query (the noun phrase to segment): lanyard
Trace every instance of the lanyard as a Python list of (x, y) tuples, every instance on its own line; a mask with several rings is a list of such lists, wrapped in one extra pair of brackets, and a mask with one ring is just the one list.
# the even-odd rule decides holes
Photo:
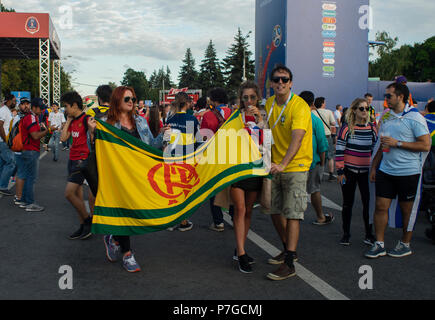
[[(289, 103), (293, 97), (293, 93), (291, 91), (287, 100), (285, 104), (285, 106), (282, 110), (275, 123), (271, 129), (272, 131), (275, 128), (278, 122), (281, 118)], [(275, 105), (276, 100), (276, 96), (275, 98), (272, 105), (271, 109), (268, 116), (267, 120), (269, 123), (269, 120), (271, 116)]]

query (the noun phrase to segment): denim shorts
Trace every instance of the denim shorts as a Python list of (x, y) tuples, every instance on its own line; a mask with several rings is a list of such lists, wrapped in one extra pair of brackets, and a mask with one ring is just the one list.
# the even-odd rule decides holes
[(17, 168), (17, 172), (16, 174), (17, 178), (21, 179), (23, 180), (25, 176), (24, 163), (22, 158), (22, 154), (20, 151), (19, 153), (15, 153), (15, 160)]

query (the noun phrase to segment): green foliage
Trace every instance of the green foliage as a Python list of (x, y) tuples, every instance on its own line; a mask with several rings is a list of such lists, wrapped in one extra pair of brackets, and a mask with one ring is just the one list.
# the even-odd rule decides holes
[(179, 82), (179, 88), (185, 88), (187, 87), (193, 89), (197, 88), (198, 82), (198, 73), (195, 68), (195, 61), (192, 55), (191, 49), (189, 47), (186, 52), (185, 57), (183, 61), (183, 65), (181, 66), (180, 71), (178, 78)]
[(11, 8), (9, 8), (9, 9), (3, 6), (4, 5), (0, 3), (0, 12), (15, 12), (15, 10)]
[(206, 49), (204, 56), (200, 66), (199, 81), (199, 88), (203, 90), (203, 94), (207, 94), (210, 89), (216, 87), (222, 87), (225, 85), (220, 63), (217, 57), (217, 52), (211, 39)]
[(163, 67), (157, 71), (158, 70), (154, 70), (149, 79), (150, 87), (153, 89), (162, 89), (164, 82), (165, 90), (169, 89), (174, 86), (170, 78), (171, 71), (167, 65), (166, 70), (166, 72)]
[(237, 96), (237, 92), (240, 85), (243, 81), (243, 76), (244, 60), (245, 62), (245, 77), (249, 80), (253, 80), (255, 76), (255, 64), (254, 60), (251, 60), (252, 52), (249, 50), (249, 46), (247, 41), (250, 36), (251, 32), (249, 32), (244, 37), (239, 27), (237, 34), (234, 38), (234, 42), (228, 50), (227, 55), (223, 60), (223, 64), (225, 83), (230, 96)]
[(126, 86), (132, 87), (134, 90), (138, 99), (142, 100), (146, 98), (149, 90), (149, 85), (144, 72), (140, 71), (136, 71), (131, 68), (129, 68), (125, 71), (123, 79), (121, 82), (121, 85)]
[[(31, 96), (35, 97), (39, 96), (39, 60), (25, 60), (9, 59), (7, 60), (2, 60), (2, 81), (1, 86), (3, 95), (12, 91), (27, 91), (31, 92)], [(61, 67), (61, 93), (73, 90), (71, 83), (71, 75), (68, 73)]]
[(413, 45), (403, 45), (399, 48), (395, 48), (399, 38), (391, 38), (386, 31), (376, 33), (376, 41), (383, 41), (387, 44), (377, 48), (377, 52), (378, 58), (370, 63), (369, 68), (369, 77), (378, 77), (382, 80), (388, 81), (393, 80), (396, 75), (405, 75), (409, 81), (422, 82), (435, 79), (435, 37), (431, 37), (421, 44), (417, 43)]

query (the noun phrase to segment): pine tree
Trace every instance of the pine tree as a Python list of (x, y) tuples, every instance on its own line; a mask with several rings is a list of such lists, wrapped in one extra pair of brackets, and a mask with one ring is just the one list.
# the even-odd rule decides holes
[(247, 41), (249, 39), (251, 32), (243, 36), (240, 28), (238, 28), (238, 32), (234, 38), (234, 42), (228, 50), (227, 55), (223, 60), (224, 75), (226, 86), (229, 92), (229, 96), (237, 96), (238, 89), (243, 80), (242, 81), (243, 75), (244, 61), (245, 59), (245, 75), (248, 80), (253, 80), (255, 76), (255, 61), (250, 59), (252, 53), (249, 49), (249, 45)]
[(185, 57), (183, 61), (183, 65), (181, 66), (180, 71), (178, 78), (179, 82), (179, 88), (183, 88), (187, 87), (192, 89), (196, 88), (198, 81), (198, 74), (196, 70), (195, 69), (195, 61), (192, 55), (191, 49), (189, 47), (186, 52)]
[(217, 58), (217, 52), (211, 39), (208, 46), (206, 49), (204, 57), (200, 66), (199, 83), (200, 88), (203, 90), (203, 94), (207, 94), (208, 90), (215, 87), (223, 87), (225, 84), (222, 72), (220, 63)]
[(157, 71), (158, 70), (154, 70), (149, 79), (150, 87), (154, 89), (162, 89), (163, 81), (164, 81), (165, 90), (169, 89), (174, 86), (171, 80), (170, 76), (171, 72), (168, 66), (167, 66), (165, 71), (163, 67)]

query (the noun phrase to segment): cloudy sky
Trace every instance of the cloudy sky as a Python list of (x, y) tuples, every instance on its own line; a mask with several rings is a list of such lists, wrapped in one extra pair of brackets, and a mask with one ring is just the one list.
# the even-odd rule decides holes
[[(69, 0), (65, 1), (51, 0), (2, 0), (2, 4), (19, 12), (49, 12), (62, 42), (63, 64), (67, 71), (73, 72), (73, 85), (82, 95), (93, 94), (97, 85), (112, 81), (119, 84), (127, 67), (145, 72), (148, 77), (156, 69), (168, 65), (172, 72), (173, 81), (177, 82), (178, 72), (187, 47), (191, 48), (198, 67), (210, 38), (214, 42), (220, 58), (224, 57), (227, 49), (231, 44), (239, 26), (244, 34), (252, 30), (251, 48), (254, 52), (255, 34), (255, 0), (177, 0)], [(421, 42), (434, 35), (435, 25), (433, 17), (435, 10), (435, 1), (415, 0), (371, 0), (373, 15), (373, 28), (370, 34), (370, 39), (374, 39), (376, 31), (385, 30), (393, 36), (399, 37), (399, 44)]]

